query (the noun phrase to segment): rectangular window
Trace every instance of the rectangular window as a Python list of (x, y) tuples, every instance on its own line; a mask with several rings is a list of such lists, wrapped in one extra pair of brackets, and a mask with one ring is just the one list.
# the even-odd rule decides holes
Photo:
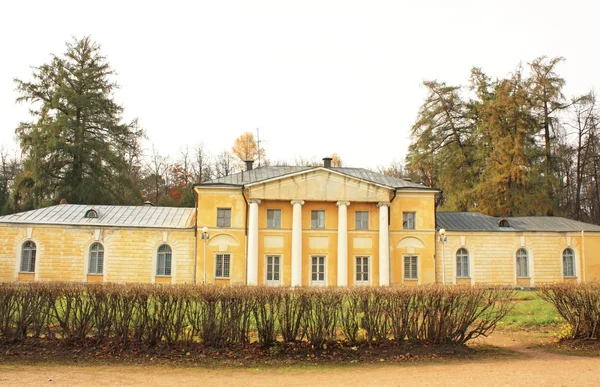
[(323, 210), (312, 210), (311, 213), (311, 228), (314, 229), (324, 229), (325, 227), (325, 211)]
[(325, 285), (325, 256), (311, 256), (311, 285)]
[(369, 212), (367, 211), (356, 211), (355, 214), (355, 229), (358, 230), (365, 230), (369, 229)]
[(279, 209), (268, 209), (267, 212), (267, 228), (281, 228), (281, 210)]
[(410, 280), (417, 280), (418, 278), (418, 257), (416, 256), (405, 256), (404, 259), (404, 278)]
[(231, 209), (225, 208), (218, 208), (217, 211), (217, 227), (231, 227)]
[(403, 229), (407, 230), (410, 229), (415, 229), (415, 212), (403, 212)]
[(281, 276), (281, 257), (277, 255), (271, 256), (266, 256), (266, 283), (269, 285), (279, 285)]
[(369, 284), (369, 257), (364, 256), (362, 257), (356, 257), (356, 280), (355, 280), (357, 284)]
[(230, 278), (230, 261), (231, 257), (230, 254), (216, 254), (215, 265), (215, 278)]

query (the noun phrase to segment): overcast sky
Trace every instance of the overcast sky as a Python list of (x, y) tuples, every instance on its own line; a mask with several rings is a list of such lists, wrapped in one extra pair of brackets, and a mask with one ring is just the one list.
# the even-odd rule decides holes
[(63, 54), (67, 39), (89, 35), (102, 46), (102, 51), (118, 74), (116, 100), (125, 107), (125, 119), (137, 118), (149, 137), (146, 147), (154, 145), (161, 153), (176, 156), (180, 148), (202, 142), (213, 155), (231, 147), (235, 138), (245, 131), (259, 132), (269, 159), (293, 161), (294, 156), (319, 159), (337, 151), (346, 166), (374, 168), (404, 159), (410, 139), (409, 131), (426, 94), (421, 82), (435, 79), (452, 84), (466, 84), (472, 66), (481, 67), (489, 76), (500, 77), (541, 55), (566, 57), (558, 72), (567, 80), (567, 95), (580, 94), (600, 85), (598, 50), (598, 6), (595, 1), (504, 0), (500, 1), (282, 1), (113, 1), (4, 1), (0, 18), (0, 41), (3, 55), (0, 64), (0, 142), (9, 149), (16, 149), (14, 131), (20, 121), (28, 119), (27, 105), (16, 105), (13, 78), (30, 79), (31, 68), (50, 61), (50, 53)]

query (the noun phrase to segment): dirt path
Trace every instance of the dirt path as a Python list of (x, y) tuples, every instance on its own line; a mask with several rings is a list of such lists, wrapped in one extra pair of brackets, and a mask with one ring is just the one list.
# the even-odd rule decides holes
[(480, 386), (597, 386), (600, 382), (600, 358), (562, 355), (545, 351), (525, 340), (520, 335), (494, 334), (484, 343), (516, 351), (515, 355), (502, 358), (470, 360), (430, 361), (418, 363), (405, 363), (373, 365), (325, 366), (306, 367), (233, 369), (225, 368), (171, 368), (164, 366), (66, 366), (0, 364), (0, 386), (94, 386), (98, 385), (119, 386), (195, 386), (306, 386), (310, 385), (331, 386), (347, 385), (376, 386), (459, 386), (469, 385)]

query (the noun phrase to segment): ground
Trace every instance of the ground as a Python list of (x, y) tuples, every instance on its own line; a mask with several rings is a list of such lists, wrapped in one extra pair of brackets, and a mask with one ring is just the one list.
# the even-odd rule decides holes
[(198, 365), (163, 362), (155, 365), (150, 361), (135, 363), (104, 362), (35, 362), (10, 360), (5, 356), (0, 364), (0, 386), (95, 386), (99, 384), (115, 386), (177, 386), (188, 385), (219, 386), (300, 386), (317, 384), (321, 386), (360, 385), (395, 386), (461, 386), (465, 385), (494, 386), (598, 386), (598, 369), (600, 365), (600, 354), (598, 344), (580, 346), (572, 345), (560, 345), (553, 336), (538, 332), (520, 332), (500, 331), (483, 340), (479, 339), (471, 344), (475, 351), (455, 357), (445, 355), (438, 358), (422, 358), (416, 361), (407, 361), (389, 357), (383, 361), (313, 362), (270, 365), (234, 366), (202, 364)]

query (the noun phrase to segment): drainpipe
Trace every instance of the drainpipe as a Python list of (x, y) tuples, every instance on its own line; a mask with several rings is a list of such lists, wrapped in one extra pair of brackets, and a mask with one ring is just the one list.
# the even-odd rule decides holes
[(584, 230), (582, 230), (581, 233), (581, 241), (582, 245), (581, 249), (582, 263), (581, 274), (583, 282), (586, 282), (586, 268), (585, 251), (585, 247)]
[(193, 280), (194, 286), (197, 282), (197, 247), (198, 243), (197, 238), (198, 232), (197, 234), (198, 222), (198, 202), (199, 198), (196, 194), (194, 187), (192, 185), (192, 191), (194, 198), (195, 203), (194, 224), (194, 257)]
[[(389, 226), (391, 223), (391, 205), (394, 199), (395, 199), (397, 195), (397, 191), (395, 188), (394, 191), (392, 198), (390, 200), (390, 205), (388, 208), (388, 250), (391, 250), (389, 243), (389, 241), (391, 241), (390, 235), (391, 231)], [(389, 263), (389, 271), (388, 275), (390, 279), (390, 286), (392, 283), (391, 279), (393, 278), (392, 273), (393, 266), (392, 251), (388, 251)]]
[(245, 237), (244, 244), (244, 284), (247, 285), (247, 281), (248, 251), (248, 218), (249, 204), (247, 199), (245, 195), (244, 185), (241, 186), (242, 194), (245, 202), (245, 232), (244, 239)]

